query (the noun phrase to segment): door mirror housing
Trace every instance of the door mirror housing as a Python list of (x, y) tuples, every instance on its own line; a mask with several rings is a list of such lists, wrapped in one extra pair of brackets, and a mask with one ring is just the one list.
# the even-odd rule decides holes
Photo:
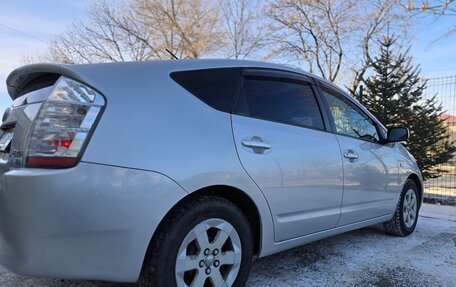
[(387, 136), (387, 140), (386, 140), (388, 143), (395, 142), (407, 141), (408, 140), (410, 135), (409, 130), (408, 128), (404, 127), (388, 127)]

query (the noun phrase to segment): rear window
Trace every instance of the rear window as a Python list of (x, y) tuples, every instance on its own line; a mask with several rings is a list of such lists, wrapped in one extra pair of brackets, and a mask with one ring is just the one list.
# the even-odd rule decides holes
[(171, 78), (188, 91), (205, 103), (215, 109), (225, 112), (230, 112), (232, 107), (237, 86), (240, 76), (240, 68), (219, 68), (215, 69), (208, 69), (174, 72), (170, 74)]

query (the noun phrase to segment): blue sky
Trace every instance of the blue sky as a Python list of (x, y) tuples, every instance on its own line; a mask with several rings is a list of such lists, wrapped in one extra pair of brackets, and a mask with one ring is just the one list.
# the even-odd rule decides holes
[(452, 75), (456, 75), (456, 34), (454, 34), (450, 37), (438, 39), (452, 27), (455, 27), (456, 17), (450, 17), (442, 18), (436, 22), (433, 18), (428, 17), (419, 25), (414, 28), (411, 32), (413, 36), (411, 53), (415, 58), (415, 62), (421, 65), (424, 75), (428, 77), (434, 77)]
[[(69, 24), (78, 19), (86, 19), (86, 8), (93, 0), (17, 0), (0, 0), (0, 115), (10, 103), (9, 96), (7, 95), (5, 81), (8, 74), (14, 69), (22, 65), (23, 56), (29, 54), (44, 53), (46, 49), (46, 42), (50, 40), (54, 34), (63, 32)], [(420, 24), (416, 25), (410, 32), (414, 37), (412, 44), (411, 54), (415, 57), (415, 63), (420, 63), (424, 75), (430, 77), (452, 75), (456, 75), (456, 34), (449, 38), (442, 39), (435, 43), (431, 43), (450, 28), (456, 21), (456, 17), (448, 17), (435, 23), (431, 17), (426, 19)], [(25, 34), (17, 31), (25, 32)]]

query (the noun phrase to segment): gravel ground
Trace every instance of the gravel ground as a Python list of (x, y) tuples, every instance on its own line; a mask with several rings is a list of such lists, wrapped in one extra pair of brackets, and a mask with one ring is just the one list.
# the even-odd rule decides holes
[[(429, 206), (428, 211), (422, 212), (415, 233), (406, 238), (401, 238), (385, 235), (379, 227), (371, 227), (333, 237), (313, 243), (288, 251), (257, 260), (253, 265), (247, 286), (385, 286), (456, 286), (456, 208), (450, 208), (448, 214), (437, 214), (435, 206)], [(93, 287), (105, 287), (109, 286), (126, 287), (131, 285), (98, 282), (38, 279), (17, 276), (0, 267), (0, 286), (43, 287), (74, 287), (78, 286)]]

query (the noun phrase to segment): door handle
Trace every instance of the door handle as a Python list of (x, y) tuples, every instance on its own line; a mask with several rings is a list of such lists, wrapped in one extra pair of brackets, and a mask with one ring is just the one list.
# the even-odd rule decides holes
[(268, 150), (266, 149), (271, 149), (271, 145), (268, 144), (261, 141), (255, 140), (242, 140), (242, 145), (249, 148), (254, 148)]
[(346, 150), (343, 155), (344, 155), (344, 157), (351, 160), (358, 159), (358, 156), (356, 152), (352, 150)]
[(244, 147), (252, 149), (253, 152), (258, 154), (262, 154), (267, 150), (271, 149), (271, 145), (267, 143), (264, 142), (261, 137), (255, 136), (251, 136), (253, 137), (246, 138), (241, 141), (241, 142)]

